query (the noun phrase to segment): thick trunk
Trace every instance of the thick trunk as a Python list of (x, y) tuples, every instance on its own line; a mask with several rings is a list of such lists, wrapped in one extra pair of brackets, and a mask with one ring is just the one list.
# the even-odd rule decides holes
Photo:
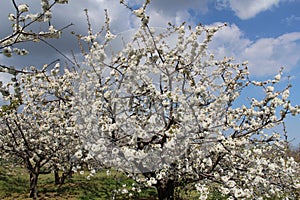
[(158, 196), (159, 200), (172, 200), (176, 199), (174, 197), (175, 189), (175, 185), (173, 180), (169, 180), (165, 183), (158, 182), (156, 186), (157, 192), (158, 192)]
[(61, 183), (60, 179), (59, 172), (60, 171), (56, 170), (54, 172), (55, 181), (55, 185), (59, 185)]
[(59, 172), (59, 170), (57, 169), (54, 170), (55, 181), (55, 185), (63, 185), (65, 182), (66, 178), (72, 178), (73, 170), (72, 172), (72, 168), (71, 166), (67, 172), (63, 172), (60, 177)]
[(60, 175), (59, 177), (59, 172), (57, 171), (54, 172), (55, 178), (55, 185), (63, 185), (65, 182), (66, 177), (67, 179), (68, 174), (66, 173), (62, 173), (61, 177)]
[(38, 175), (40, 174), (30, 172), (30, 198), (35, 199), (33, 200), (37, 199), (37, 191)]

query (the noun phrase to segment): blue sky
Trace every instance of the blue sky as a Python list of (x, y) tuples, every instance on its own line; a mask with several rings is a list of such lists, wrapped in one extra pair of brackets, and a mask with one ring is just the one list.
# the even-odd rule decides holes
[[(247, 0), (153, 0), (147, 12), (151, 15), (150, 22), (150, 26), (161, 27), (165, 27), (169, 21), (178, 24), (186, 20), (188, 24), (195, 25), (199, 23), (206, 25), (227, 22), (228, 26), (224, 28), (216, 34), (211, 46), (211, 50), (218, 57), (233, 56), (237, 62), (248, 60), (251, 77), (262, 80), (276, 75), (281, 66), (285, 66), (284, 75), (286, 77), (290, 76), (290, 83), (294, 86), (291, 90), (291, 99), (294, 104), (300, 104), (300, 0), (265, 0), (261, 1)], [(69, 31), (74, 30), (78, 33), (87, 33), (87, 27), (83, 9), (87, 7), (95, 31), (104, 23), (104, 8), (108, 9), (109, 15), (111, 19), (111, 30), (116, 34), (137, 27), (139, 22), (129, 11), (119, 4), (119, 0), (87, 0), (83, 1), (71, 0), (68, 5), (59, 5), (53, 9), (54, 13), (53, 24), (56, 24), (58, 28), (68, 24), (71, 22), (75, 24), (63, 36), (63, 40), (50, 42), (66, 54), (70, 54), (71, 49), (78, 51), (76, 40), (70, 36)], [(9, 65), (23, 66), (32, 64), (33, 57), (37, 66), (45, 63), (49, 63), (59, 56), (54, 50), (42, 44), (28, 44), (24, 46), (31, 50), (31, 56), (21, 58), (7, 59), (0, 56), (1, 63)], [(8, 13), (12, 11), (12, 6), (10, 1), (2, 1), (0, 9), (0, 38), (9, 33), (10, 25), (7, 19)], [(287, 119), (287, 127), (290, 139), (294, 139), (293, 144), (297, 145), (300, 141), (300, 136), (299, 127), (300, 117)], [(26, 3), (30, 5), (30, 10), (34, 12), (39, 9), (40, 1), (21, 0), (17, 0), (18, 3)], [(132, 5), (140, 5), (144, 0), (130, 0)], [(2, 74), (0, 74), (1, 79), (8, 79)], [(283, 84), (288, 84), (286, 80)]]
[(235, 24), (245, 33), (245, 37), (247, 37), (253, 40), (260, 38), (271, 37), (277, 37), (283, 34), (300, 30), (300, 14), (299, 16), (300, 8), (300, 1), (299, 0), (295, 1), (285, 1), (271, 7), (267, 10), (260, 12), (253, 16), (245, 19), (241, 18), (231, 9), (227, 7), (222, 9), (217, 9), (215, 3), (210, 3), (208, 12), (197, 16), (204, 21), (202, 23), (212, 23), (216, 21), (227, 21)]

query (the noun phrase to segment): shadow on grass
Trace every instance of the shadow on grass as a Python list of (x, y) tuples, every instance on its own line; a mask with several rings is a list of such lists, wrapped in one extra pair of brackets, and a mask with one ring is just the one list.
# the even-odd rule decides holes
[(27, 190), (28, 184), (28, 177), (24, 174), (23, 170), (19, 170), (18, 168), (13, 168), (15, 169), (8, 170), (4, 168), (0, 167), (0, 198), (6, 197), (9, 196), (14, 193), (25, 193), (29, 190)]
[[(105, 172), (99, 172), (89, 180), (86, 179), (86, 175), (75, 174), (71, 179), (67, 179), (65, 184), (59, 186), (54, 184), (54, 174), (41, 175), (39, 176), (38, 191), (39, 200), (47, 199), (68, 200), (103, 200), (112, 199), (113, 195), (117, 199), (124, 200), (128, 199), (151, 200), (155, 200), (156, 194), (155, 189), (143, 189), (141, 193), (136, 193), (133, 197), (129, 198), (127, 193), (124, 195), (113, 192), (122, 187), (126, 184), (130, 188), (134, 182), (133, 180), (115, 171), (113, 176), (107, 176)], [(29, 178), (25, 169), (21, 168), (6, 169), (0, 167), (0, 199), (5, 200), (11, 199), (20, 200), (28, 199), (29, 185)]]

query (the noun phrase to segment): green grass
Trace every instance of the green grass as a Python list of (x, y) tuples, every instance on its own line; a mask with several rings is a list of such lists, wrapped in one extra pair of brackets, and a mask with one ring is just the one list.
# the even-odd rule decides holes
[[(126, 188), (131, 189), (134, 182), (135, 181), (119, 173), (114, 171), (108, 177), (105, 171), (99, 172), (89, 180), (86, 178), (88, 174), (84, 174), (82, 175), (78, 173), (74, 174), (71, 179), (67, 179), (65, 184), (58, 186), (54, 184), (54, 174), (41, 175), (39, 176), (38, 193), (40, 199), (48, 199), (91, 200), (105, 200), (110, 199), (115, 194), (116, 199), (155, 199), (156, 191), (154, 188), (146, 189), (142, 189), (142, 192), (138, 193), (133, 193), (133, 197), (129, 198), (128, 194), (114, 193), (114, 190)], [(9, 199), (14, 199), (19, 200), (28, 199), (29, 189), (29, 177), (25, 170), (19, 167), (7, 168), (0, 167), (0, 199), (8, 200)], [(122, 186), (126, 184), (126, 187)]]
[(26, 188), (28, 183), (28, 180), (25, 180), (24, 177), (24, 173), (18, 170), (18, 173), (13, 172), (15, 171), (9, 172), (1, 167), (0, 169), (0, 197), (2, 198), (6, 196), (8, 196), (13, 193), (22, 193), (26, 192)]
[[(142, 192), (132, 192), (133, 196), (130, 198), (128, 194), (114, 193), (115, 190), (127, 188), (130, 192), (135, 181), (116, 171), (112, 171), (110, 176), (106, 175), (106, 170), (104, 170), (99, 172), (89, 180), (87, 179), (88, 171), (84, 174), (75, 173), (72, 178), (66, 180), (65, 184), (59, 186), (54, 184), (54, 174), (40, 175), (39, 177), (38, 192), (39, 199), (74, 200), (104, 200), (111, 199), (114, 194), (116, 199), (125, 200), (127, 199), (142, 200), (157, 200), (156, 188), (142, 188)], [(24, 168), (11, 166), (4, 167), (0, 165), (0, 200), (30, 200), (29, 195), (29, 176)], [(187, 200), (194, 200), (199, 199), (199, 195), (191, 185), (187, 185), (177, 189), (176, 194), (176, 199)], [(227, 199), (211, 186), (208, 200), (213, 200), (217, 199), (220, 200)]]
[[(106, 170), (104, 170), (99, 172), (89, 180), (87, 179), (88, 171), (84, 174), (75, 173), (72, 178), (66, 180), (65, 184), (58, 186), (54, 184), (54, 174), (40, 175), (38, 183), (38, 193), (39, 199), (73, 200), (104, 200), (111, 199), (114, 194), (116, 199), (124, 200), (129, 199), (152, 200), (156, 200), (157, 193), (155, 188), (142, 188), (141, 192), (135, 192), (131, 198), (126, 194), (119, 194), (114, 193), (114, 190), (127, 188), (130, 191), (132, 184), (136, 184), (135, 181), (115, 171), (111, 171), (110, 177), (106, 174)], [(29, 176), (25, 169), (18, 167), (7, 167), (5, 168), (0, 165), (0, 199), (7, 200), (13, 199), (16, 200), (29, 200)], [(199, 195), (191, 186), (186, 186), (176, 191), (176, 199), (189, 200), (199, 199)], [(221, 200), (226, 199), (217, 192), (213, 190), (208, 199), (211, 200), (217, 199)], [(126, 187), (122, 187), (125, 185), (126, 183)]]

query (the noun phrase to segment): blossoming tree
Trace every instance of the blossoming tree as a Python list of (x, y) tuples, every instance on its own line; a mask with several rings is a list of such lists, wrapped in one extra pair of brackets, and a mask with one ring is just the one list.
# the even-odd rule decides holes
[[(64, 170), (70, 165), (71, 159), (81, 146), (77, 130), (69, 128), (73, 126), (70, 120), (70, 114), (68, 111), (71, 104), (68, 99), (72, 92), (68, 87), (73, 79), (73, 75), (65, 70), (63, 76), (60, 75), (60, 65), (57, 60), (52, 63), (44, 66), (39, 70), (34, 67), (18, 69), (0, 64), (0, 72), (3, 72), (12, 77), (10, 83), (6, 84), (1, 82), (0, 91), (2, 95), (4, 103), (1, 107), (0, 112), (0, 157), (9, 159), (16, 158), (22, 162), (30, 174), (30, 197), (37, 199), (37, 184), (39, 175), (45, 173), (49, 173), (53, 170), (61, 169)], [(25, 4), (18, 5), (12, 0), (12, 4), (15, 8), (16, 14), (9, 14), (9, 19), (12, 23), (13, 30), (12, 34), (0, 40), (0, 48), (3, 55), (8, 57), (28, 54), (27, 50), (18, 48), (18, 43), (29, 42), (36, 42), (50, 38), (59, 38), (60, 30), (55, 30), (53, 26), (48, 26), (49, 30), (42, 32), (35, 33), (30, 29), (33, 24), (40, 23), (48, 23), (51, 17), (51, 8), (57, 3), (65, 3), (68, 1), (56, 1), (50, 4), (50, 1), (41, 0), (42, 9), (41, 13), (35, 14), (29, 14), (29, 6)]]
[[(30, 174), (30, 197), (37, 198), (37, 183), (39, 174), (49, 173), (53, 170), (61, 169), (68, 170), (65, 168), (69, 164), (76, 151), (80, 149), (81, 145), (77, 131), (71, 128), (73, 126), (70, 120), (68, 93), (70, 91), (65, 89), (66, 85), (70, 84), (68, 75), (58, 78), (53, 75), (55, 74), (47, 75), (41, 72), (34, 71), (27, 74), (21, 74), (15, 84), (19, 84), (19, 91), (9, 95), (5, 96), (5, 99), (11, 101), (9, 105), (3, 106), (0, 114), (1, 118), (0, 139), (1, 137), (0, 148), (1, 154), (6, 158), (11, 158), (15, 157), (20, 159)], [(59, 69), (54, 69), (51, 73), (55, 73)]]
[[(276, 90), (276, 86), (281, 80), (282, 70), (272, 80), (254, 81), (249, 78), (247, 63), (237, 64), (230, 57), (218, 60), (208, 53), (208, 45), (216, 31), (224, 26), (207, 27), (200, 25), (192, 29), (183, 25), (177, 26), (170, 24), (166, 31), (157, 33), (147, 25), (151, 19), (145, 12), (150, 1), (146, 1), (141, 8), (134, 10), (123, 1), (119, 1), (141, 20), (141, 26), (130, 42), (125, 43), (122, 50), (111, 55), (107, 53), (110, 45), (116, 36), (111, 33), (107, 15), (105, 41), (99, 42), (96, 37), (102, 33), (93, 34), (90, 30), (89, 35), (80, 38), (90, 46), (85, 55), (84, 67), (74, 98), (74, 110), (77, 114), (76, 122), (86, 146), (94, 157), (105, 165), (121, 170), (138, 181), (157, 188), (159, 199), (175, 199), (175, 189), (192, 183), (199, 192), (201, 200), (207, 198), (211, 186), (227, 197), (246, 199), (283, 196), (299, 197), (299, 184), (298, 163), (285, 155), (286, 141), (275, 130), (283, 126), (284, 118), (290, 114), (295, 115), (299, 113), (299, 106), (292, 106), (289, 100), (289, 85), (283, 90)], [(261, 99), (251, 98), (241, 105), (239, 96), (251, 87), (263, 92)], [(176, 41), (167, 39), (176, 37)]]

